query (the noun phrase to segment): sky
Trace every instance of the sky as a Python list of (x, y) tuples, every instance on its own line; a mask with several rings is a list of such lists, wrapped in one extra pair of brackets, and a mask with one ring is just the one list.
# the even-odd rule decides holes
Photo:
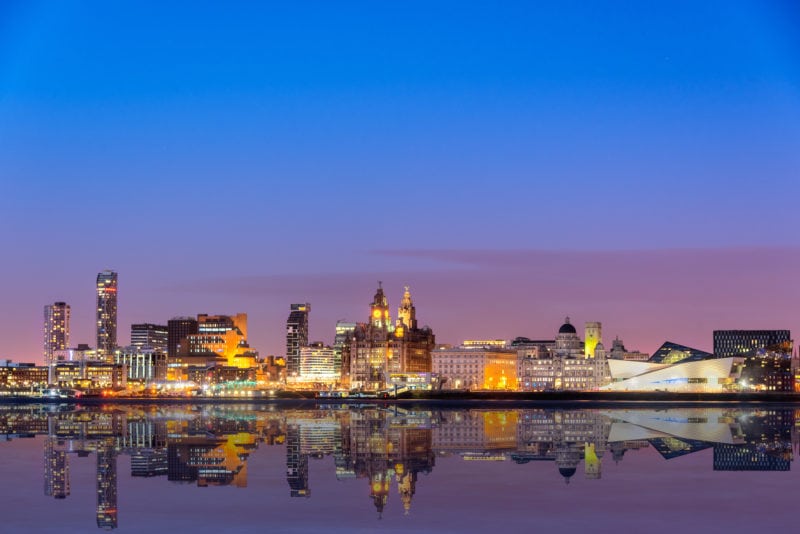
[(791, 1), (625, 2), (225, 2), (102, 2), (7, 0), (0, 7), (0, 358), (41, 362), (43, 305), (63, 300), (72, 306), (72, 343), (94, 343), (94, 283), (97, 272), (109, 268), (119, 272), (119, 343), (127, 343), (131, 322), (165, 322), (175, 315), (248, 312), (250, 343), (264, 355), (283, 353), (285, 320), (292, 302), (311, 302), (311, 338), (331, 343), (336, 320), (364, 321), (379, 279), (395, 310), (405, 285), (410, 285), (421, 323), (431, 325), (439, 342), (457, 343), (466, 338), (552, 337), (567, 315), (580, 327), (586, 321), (602, 321), (606, 341), (618, 335), (628, 347), (651, 352), (667, 339), (709, 350), (713, 328), (797, 328), (800, 260), (796, 201), (800, 187), (800, 6)]

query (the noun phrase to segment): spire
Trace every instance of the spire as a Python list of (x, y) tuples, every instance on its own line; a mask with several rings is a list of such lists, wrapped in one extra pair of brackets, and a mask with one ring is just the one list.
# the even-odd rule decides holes
[(416, 312), (411, 296), (409, 286), (405, 285), (404, 288), (404, 293), (398, 311), (397, 327), (403, 325), (408, 329), (414, 330), (417, 329)]

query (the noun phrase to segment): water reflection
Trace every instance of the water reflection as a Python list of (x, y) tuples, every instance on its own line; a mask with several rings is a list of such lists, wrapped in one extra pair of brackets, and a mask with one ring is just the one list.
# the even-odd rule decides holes
[(411, 510), (420, 475), (433, 472), (437, 458), (459, 458), (466, 462), (514, 462), (524, 469), (529, 462), (553, 462), (551, 483), (573, 480), (582, 465), (584, 479), (601, 480), (605, 461), (622, 462), (626, 455), (653, 448), (665, 461), (713, 448), (713, 471), (790, 471), (798, 412), (789, 408), (740, 409), (720, 407), (672, 410), (646, 409), (608, 410), (530, 409), (504, 410), (437, 410), (345, 405), (302, 409), (279, 409), (268, 406), (131, 407), (87, 408), (42, 406), (0, 407), (0, 439), (44, 437), (44, 495), (57, 499), (70, 497), (70, 459), (96, 456), (96, 525), (106, 530), (118, 527), (118, 456), (129, 455), (131, 477), (162, 477), (171, 483), (246, 488), (248, 483), (247, 459), (259, 447), (285, 447), (286, 491), (291, 498), (312, 498), (309, 474), (315, 461), (332, 458), (336, 480), (364, 480), (375, 512), (380, 516), (387, 504), (392, 486), (406, 514)]

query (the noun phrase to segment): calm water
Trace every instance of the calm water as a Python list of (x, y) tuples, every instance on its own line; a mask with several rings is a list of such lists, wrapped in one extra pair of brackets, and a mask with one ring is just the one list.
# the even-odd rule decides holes
[(112, 406), (108, 407), (0, 406), (0, 532), (90, 532), (100, 528), (131, 532), (254, 532), (529, 532), (533, 531), (632, 532), (717, 532), (792, 531), (800, 482), (794, 460), (798, 411), (786, 407), (736, 408), (588, 410), (560, 409), (480, 409), (460, 410), (333, 406), (303, 409), (286, 406)]

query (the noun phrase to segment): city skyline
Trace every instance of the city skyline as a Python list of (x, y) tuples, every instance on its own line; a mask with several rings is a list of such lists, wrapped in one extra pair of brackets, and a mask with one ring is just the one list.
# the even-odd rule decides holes
[[(760, 281), (750, 268), (766, 260), (781, 271), (794, 269), (793, 263), (771, 261), (785, 255), (765, 250), (720, 251), (722, 259), (707, 266), (710, 251), (651, 251), (651, 259), (634, 252), (600, 253), (604, 264), (615, 257), (633, 259), (632, 269), (650, 267), (660, 280), (670, 276), (670, 264), (679, 260), (687, 270), (703, 267), (711, 278), (714, 267), (739, 257), (736, 266), (708, 281), (704, 288), (710, 295), (706, 315), (701, 304), (690, 309), (687, 295), (676, 294), (671, 288), (649, 287), (647, 283), (629, 284), (625, 279), (606, 289), (592, 287), (594, 280), (580, 280), (580, 272), (585, 268), (578, 259), (588, 253), (575, 252), (543, 254), (538, 261), (549, 260), (542, 281), (534, 281), (523, 288), (516, 288), (503, 275), (509, 271), (525, 270), (528, 258), (538, 254), (519, 251), (496, 252), (488, 257), (463, 251), (450, 254), (425, 251), (409, 252), (410, 256), (449, 257), (444, 270), (427, 272), (417, 277), (431, 293), (415, 290), (415, 301), (421, 301), (426, 324), (434, 328), (441, 343), (457, 344), (466, 339), (512, 339), (518, 336), (538, 338), (551, 336), (565, 315), (573, 316), (577, 324), (598, 320), (606, 324), (606, 339), (621, 337), (629, 348), (651, 353), (667, 339), (711, 351), (713, 330), (782, 328), (790, 330), (797, 314), (790, 311), (795, 292), (791, 287), (782, 292), (773, 276)], [(135, 324), (150, 323), (166, 324), (172, 318), (203, 313), (231, 313), (219, 295), (251, 293), (245, 300), (256, 303), (259, 293), (286, 295), (305, 282), (321, 296), (319, 305), (306, 298), (315, 308), (310, 321), (308, 342), (317, 341), (332, 345), (337, 320), (364, 321), (369, 311), (359, 287), (374, 287), (375, 282), (367, 277), (347, 274), (325, 276), (320, 280), (302, 277), (264, 277), (241, 281), (209, 281), (210, 301), (221, 304), (204, 306), (195, 296), (197, 310), (178, 310), (164, 318), (147, 309), (147, 286), (125, 290), (126, 280), (135, 278), (123, 273), (122, 302), (118, 327), (119, 346), (130, 345), (130, 327)], [(285, 351), (285, 309), (289, 301), (268, 300), (243, 311), (252, 318), (251, 343), (263, 355), (283, 355)], [(90, 306), (76, 306), (66, 301), (71, 307), (71, 346), (90, 342), (95, 335), (96, 322)], [(549, 302), (557, 302), (559, 296), (565, 304), (556, 313), (554, 308), (530, 310), (513, 299), (521, 294), (535, 296), (539, 290)], [(388, 296), (390, 308), (400, 304), (403, 286), (410, 285), (401, 273), (383, 277), (390, 279)], [(2, 358), (43, 363), (40, 340), (35, 352), (0, 353)], [(576, 282), (565, 288), (541, 287), (554, 279), (573, 276)], [(624, 289), (630, 285), (628, 294), (617, 293), (617, 299), (629, 303), (605, 308), (603, 303), (614, 293)], [(493, 313), (482, 314), (474, 299), (476, 295), (488, 301)], [(37, 340), (14, 337), (7, 346), (34, 346)], [(474, 288), (471, 293), (450, 293), (448, 285), (459, 284)], [(128, 320), (125, 303), (133, 299), (134, 319)], [(37, 324), (22, 325), (24, 329), (37, 329), (41, 340), (41, 314)], [(761, 312), (758, 318), (750, 318), (747, 312), (753, 306)], [(560, 272), (553, 262), (559, 258), (568, 269)], [(500, 273), (481, 281), (481, 271)], [(752, 283), (739, 287), (742, 278), (749, 275)], [(505, 294), (497, 295), (493, 283), (505, 289)], [(599, 299), (582, 298), (593, 290)], [(642, 318), (641, 309), (648, 310), (651, 316)], [(512, 306), (503, 306), (503, 297), (511, 302)], [(614, 269), (625, 269), (624, 265), (612, 264)], [(763, 308), (777, 301), (781, 306)], [(591, 267), (588, 271), (603, 272), (600, 268)], [(668, 317), (682, 309), (681, 316)], [(650, 327), (643, 332), (640, 328), (643, 323)], [(352, 312), (347, 314), (344, 308), (349, 305)]]
[(62, 300), (73, 307), (73, 343), (95, 344), (87, 290), (91, 274), (110, 267), (121, 273), (118, 342), (126, 343), (130, 323), (163, 323), (173, 316), (246, 311), (253, 325), (250, 341), (264, 353), (281, 353), (286, 305), (300, 301), (314, 305), (310, 339), (330, 342), (337, 319), (359, 320), (375, 279), (393, 288), (411, 285), (424, 316), (442, 342), (477, 337), (537, 336), (552, 330), (566, 314), (579, 322), (599, 320), (633, 347), (650, 353), (667, 338), (710, 350), (710, 331), (733, 328), (798, 328), (800, 242), (792, 203), (800, 194), (800, 45), (796, 38), (800, 12), (792, 1), (674, 2), (667, 6), (624, 3), (608, 9), (577, 3), (482, 5), (468, 2), (412, 3), (405, 9), (367, 4), (238, 4), (223, 12), (202, 2), (192, 8), (42, 2), (4, 2), (0, 14), (0, 249), (5, 252), (1, 268), (0, 357), (38, 362), (41, 306)]

